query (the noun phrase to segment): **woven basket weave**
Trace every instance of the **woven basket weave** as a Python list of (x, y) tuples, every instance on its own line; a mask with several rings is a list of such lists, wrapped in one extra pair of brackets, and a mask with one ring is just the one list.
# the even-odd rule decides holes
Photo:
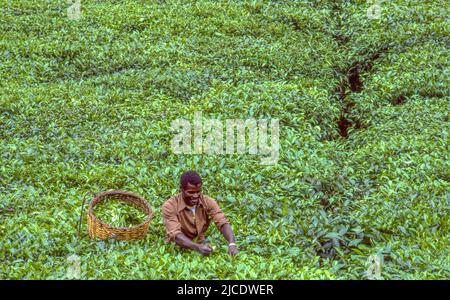
[[(94, 196), (94, 197), (90, 203), (87, 216), (88, 218), (88, 230), (90, 238), (94, 239), (97, 238), (102, 240), (112, 238), (110, 239), (125, 240), (135, 240), (144, 238), (146, 236), (153, 213), (152, 209), (146, 200), (142, 197), (131, 192), (119, 190), (102, 192)], [(143, 223), (132, 227), (114, 227), (102, 221), (94, 215), (94, 206), (103, 201), (108, 201), (108, 199), (116, 199), (127, 203), (144, 212), (147, 216)]]

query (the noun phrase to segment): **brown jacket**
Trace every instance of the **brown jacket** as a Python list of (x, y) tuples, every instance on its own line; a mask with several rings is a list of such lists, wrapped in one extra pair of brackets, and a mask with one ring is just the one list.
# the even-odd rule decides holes
[(219, 207), (215, 200), (205, 195), (202, 195), (196, 209), (195, 216), (193, 214), (191, 210), (189, 210), (180, 193), (170, 198), (164, 203), (162, 208), (163, 216), (163, 221), (165, 226), (169, 241), (174, 241), (176, 236), (180, 233), (184, 233), (191, 240), (197, 237), (199, 242), (203, 241), (206, 237), (204, 235), (210, 224), (211, 219), (213, 220), (219, 230), (224, 224), (229, 224), (229, 222)]

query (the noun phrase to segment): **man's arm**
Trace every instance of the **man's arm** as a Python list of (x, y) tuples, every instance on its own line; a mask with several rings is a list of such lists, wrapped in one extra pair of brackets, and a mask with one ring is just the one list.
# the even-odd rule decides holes
[(212, 252), (211, 248), (205, 245), (195, 243), (191, 240), (184, 234), (180, 233), (176, 235), (175, 239), (175, 243), (180, 246), (180, 247), (189, 249), (194, 250), (204, 255), (208, 255)]
[(229, 254), (233, 256), (234, 256), (239, 252), (237, 248), (235, 243), (235, 239), (234, 234), (231, 227), (229, 223), (225, 224), (220, 228), (220, 230), (222, 234), (228, 242), (229, 246)]
[(220, 230), (222, 234), (228, 242), (229, 244), (231, 243), (235, 243), (235, 239), (234, 234), (230, 225), (230, 224), (226, 223), (228, 224), (224, 224), (220, 229)]
[(233, 256), (239, 252), (235, 244), (235, 239), (234, 234), (229, 221), (219, 207), (215, 200), (208, 198), (208, 207), (209, 205), (208, 213), (213, 219), (216, 225), (224, 237), (228, 241), (229, 247), (229, 254)]

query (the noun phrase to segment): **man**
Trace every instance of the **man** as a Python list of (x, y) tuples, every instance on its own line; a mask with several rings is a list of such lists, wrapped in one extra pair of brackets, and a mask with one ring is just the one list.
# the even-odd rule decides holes
[(198, 173), (192, 171), (188, 171), (183, 174), (180, 179), (180, 193), (167, 200), (162, 207), (164, 224), (168, 235), (169, 241), (173, 241), (178, 245), (183, 248), (194, 250), (204, 255), (209, 255), (213, 250), (209, 245), (205, 245), (205, 233), (209, 226), (212, 219), (229, 244), (228, 251), (231, 256), (235, 256), (238, 252), (235, 242), (234, 234), (228, 220), (223, 213), (214, 199), (202, 194), (202, 181)]

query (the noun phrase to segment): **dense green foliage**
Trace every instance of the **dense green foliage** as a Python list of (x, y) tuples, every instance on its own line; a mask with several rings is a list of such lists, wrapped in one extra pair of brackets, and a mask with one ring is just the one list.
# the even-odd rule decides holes
[[(270, 279), (367, 278), (368, 256), (376, 254), (383, 258), (381, 278), (450, 278), (449, 237), (449, 81), (448, 63), (449, 27), (446, 1), (384, 1), (379, 20), (366, 17), (369, 4), (362, 0), (296, 1), (81, 1), (81, 18), (75, 21), (66, 17), (67, 1), (0, 0), (0, 267), (0, 278), (66, 279), (66, 258), (75, 253), (81, 257), (82, 279)], [(280, 120), (280, 159), (276, 165), (263, 166), (256, 155), (175, 155), (170, 151), (171, 121), (179, 118), (192, 119), (195, 111), (202, 111), (204, 117), (221, 119), (276, 118)], [(225, 242), (213, 225), (208, 236), (217, 250), (207, 259), (166, 243), (160, 205), (177, 191), (179, 174), (188, 169), (198, 170), (204, 178), (205, 193), (216, 199), (232, 223), (241, 252), (235, 260), (228, 256)], [(155, 212), (147, 239), (137, 242), (95, 241), (77, 237), (76, 230), (83, 194), (119, 188), (139, 193), (147, 199)]]

